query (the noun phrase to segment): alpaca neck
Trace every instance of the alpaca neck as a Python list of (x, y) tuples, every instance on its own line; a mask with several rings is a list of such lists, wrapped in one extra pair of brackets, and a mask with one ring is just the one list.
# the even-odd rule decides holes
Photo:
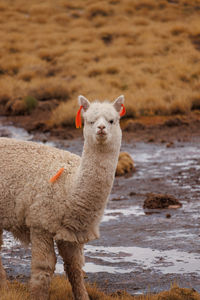
[(104, 190), (111, 189), (114, 178), (116, 168), (118, 160), (119, 152), (119, 147), (111, 145), (111, 147), (107, 147), (103, 145), (93, 145), (93, 147), (85, 143), (83, 150), (81, 162), (78, 176), (80, 181), (80, 188), (88, 186), (87, 188), (91, 189), (91, 194), (93, 194), (94, 184), (99, 188), (100, 194)]
[(115, 174), (121, 142), (119, 139), (118, 144), (116, 140), (114, 144), (109, 146), (101, 145), (90, 145), (85, 142), (80, 165), (73, 177), (74, 179), (68, 194), (68, 200), (69, 198), (71, 203), (67, 202), (68, 209), (67, 206), (64, 217), (63, 215), (62, 223), (64, 227), (70, 235), (70, 240), (84, 243), (99, 237), (99, 224), (103, 214), (112, 186)]
[(81, 161), (81, 163), (77, 171), (76, 177), (72, 191), (72, 199), (74, 210), (81, 211), (80, 215), (92, 223), (95, 219), (95, 217), (99, 217), (103, 211), (107, 202), (108, 197), (111, 191), (115, 174), (115, 172), (118, 160), (120, 145), (120, 141), (119, 144), (114, 144), (109, 147), (104, 145), (95, 145), (91, 146), (86, 143), (84, 145)]

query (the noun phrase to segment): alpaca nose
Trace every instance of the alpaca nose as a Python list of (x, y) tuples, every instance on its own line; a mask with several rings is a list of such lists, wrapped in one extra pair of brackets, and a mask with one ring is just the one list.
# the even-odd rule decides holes
[(104, 125), (100, 125), (97, 127), (101, 130), (104, 130), (106, 127)]

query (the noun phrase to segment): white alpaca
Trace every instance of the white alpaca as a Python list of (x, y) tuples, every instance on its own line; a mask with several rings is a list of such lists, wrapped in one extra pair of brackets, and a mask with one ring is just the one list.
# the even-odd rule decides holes
[[(76, 300), (89, 300), (84, 284), (82, 272), (82, 267), (84, 263), (83, 248), (84, 243), (99, 237), (99, 225), (112, 187), (121, 144), (121, 130), (119, 125), (120, 113), (124, 99), (123, 95), (116, 99), (114, 103), (101, 103), (97, 102), (91, 103), (83, 96), (79, 96), (79, 105), (83, 108), (84, 126), (84, 146), (81, 158), (72, 153), (36, 143), (20, 141), (4, 138), (0, 138), (0, 248), (2, 243), (2, 233), (3, 229), (10, 231), (17, 238), (24, 242), (32, 244), (32, 257), (30, 286), (32, 299), (43, 300), (48, 299), (48, 290), (51, 278), (55, 270), (56, 258), (54, 250), (54, 239), (57, 244), (59, 252), (64, 262), (64, 267), (72, 286), (74, 296)], [(0, 260), (0, 287), (6, 286), (6, 275)], [(48, 181), (61, 167), (65, 171), (53, 182)]]

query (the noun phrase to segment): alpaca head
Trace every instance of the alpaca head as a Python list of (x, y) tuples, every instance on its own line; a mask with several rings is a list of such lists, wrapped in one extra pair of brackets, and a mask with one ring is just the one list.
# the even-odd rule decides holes
[(79, 104), (82, 109), (83, 113), (84, 123), (84, 138), (90, 145), (94, 144), (99, 145), (108, 145), (114, 143), (121, 142), (121, 131), (119, 123), (120, 117), (120, 113), (122, 110), (122, 106), (124, 102), (124, 96), (118, 97), (113, 103), (107, 102), (96, 102), (90, 103), (84, 96), (79, 96)]

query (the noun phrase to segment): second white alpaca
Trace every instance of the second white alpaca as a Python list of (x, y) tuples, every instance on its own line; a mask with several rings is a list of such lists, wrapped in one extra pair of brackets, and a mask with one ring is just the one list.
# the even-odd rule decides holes
[[(124, 99), (123, 95), (116, 99), (114, 103), (101, 103), (97, 102), (91, 103), (83, 96), (79, 96), (79, 104), (83, 110), (84, 124), (84, 146), (81, 158), (72, 153), (36, 143), (20, 141), (4, 138), (0, 138), (0, 248), (2, 243), (2, 235), (3, 229), (10, 231), (17, 238), (26, 243), (31, 242), (32, 248), (31, 280), (30, 285), (32, 299), (47, 300), (49, 296), (49, 285), (55, 269), (56, 259), (54, 248), (54, 241), (56, 241), (59, 252), (63, 259), (65, 270), (71, 283), (74, 296), (76, 300), (85, 300), (89, 299), (84, 283), (82, 272), (82, 267), (84, 263), (83, 250), (84, 243), (99, 237), (99, 226), (113, 183), (121, 144), (120, 113)], [(6, 285), (6, 276), (0, 258), (0, 288)], [(49, 182), (50, 178), (61, 168), (64, 170), (58, 178)]]

